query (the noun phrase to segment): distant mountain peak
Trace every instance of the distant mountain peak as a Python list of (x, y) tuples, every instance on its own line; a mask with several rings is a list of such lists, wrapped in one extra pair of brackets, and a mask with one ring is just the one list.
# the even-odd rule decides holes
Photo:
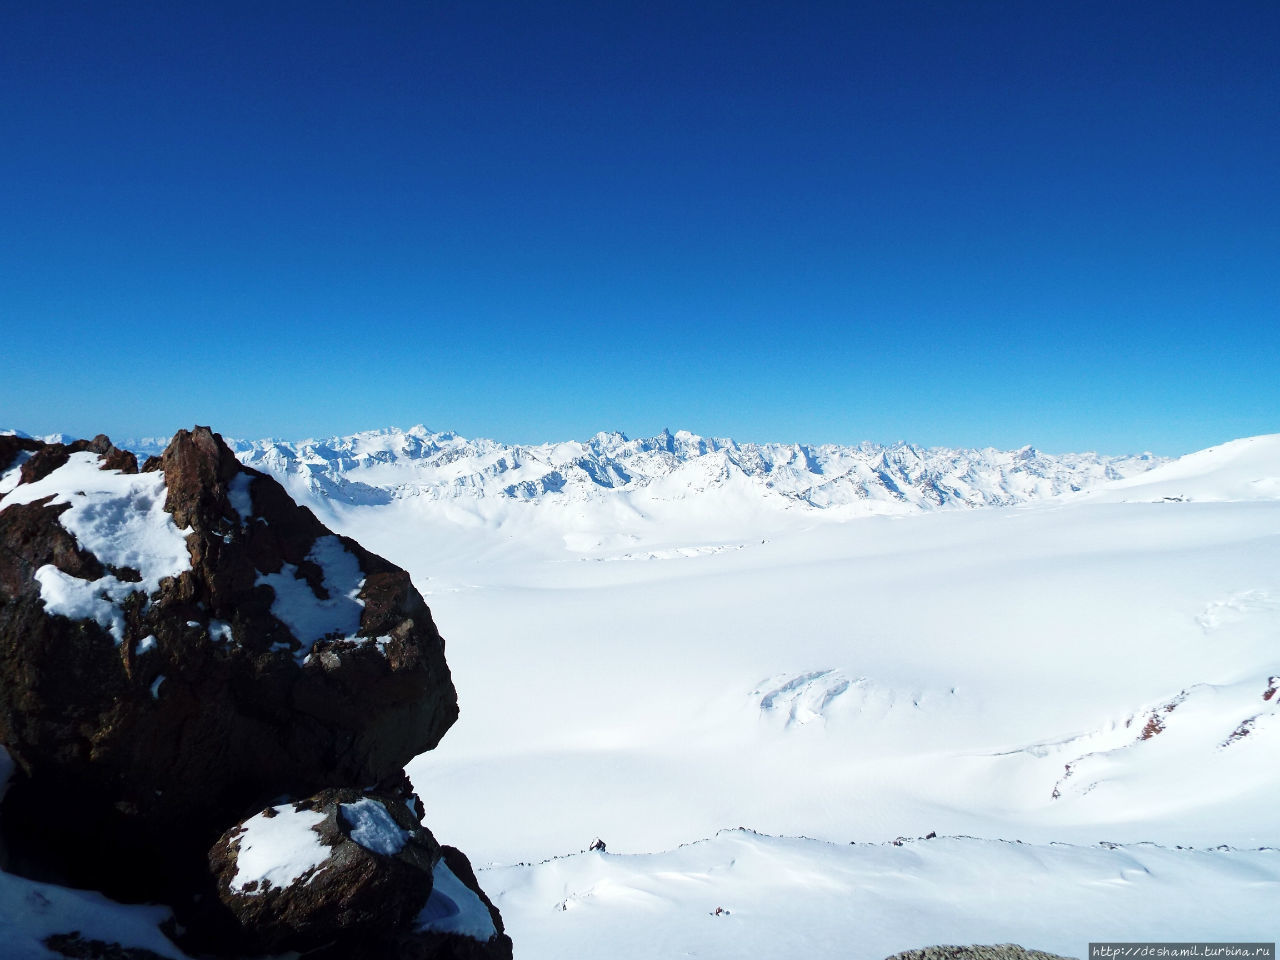
[[(942, 508), (1008, 505), (1093, 488), (1107, 482), (1140, 474), (1164, 461), (1149, 455), (1110, 457), (1093, 454), (1046, 455), (1029, 445), (1013, 451), (925, 448), (902, 440), (887, 446), (868, 442), (855, 445), (780, 443), (745, 443), (666, 428), (654, 437), (630, 438), (620, 431), (596, 433), (590, 440), (514, 445), (487, 439), (467, 439), (418, 424), (406, 430), (393, 427), (341, 436), (292, 442), (278, 440), (228, 441), (244, 463), (277, 476), (297, 491), (348, 503), (373, 504), (415, 496), (435, 500), (498, 499), (569, 502), (620, 496), (650, 500), (679, 500), (731, 489), (766, 506), (861, 513), (899, 513)], [(141, 455), (150, 452), (145, 442), (127, 445)]]

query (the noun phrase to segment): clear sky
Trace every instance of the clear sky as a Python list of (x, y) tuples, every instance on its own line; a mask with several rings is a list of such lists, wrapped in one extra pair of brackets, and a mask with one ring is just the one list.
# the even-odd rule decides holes
[(164, 435), (199, 421), (232, 436), (296, 438), (415, 423), (516, 442), (584, 438), (601, 429), (648, 435), (667, 427), (747, 440), (882, 442), (1178, 454), (1238, 436), (1280, 431), (1280, 2), (1252, 2), (696, 2), (319, 2), (89, 3), (30, 0), (0, 6), (0, 424), (36, 433)]

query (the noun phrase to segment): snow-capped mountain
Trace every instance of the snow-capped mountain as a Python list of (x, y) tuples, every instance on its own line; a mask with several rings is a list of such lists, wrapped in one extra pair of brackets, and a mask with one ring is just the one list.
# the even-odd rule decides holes
[[(1149, 454), (1109, 457), (1091, 453), (1050, 455), (1028, 446), (1015, 451), (924, 448), (903, 442), (887, 446), (865, 443), (856, 446), (752, 443), (666, 431), (653, 438), (630, 439), (620, 433), (599, 433), (588, 441), (517, 445), (434, 432), (420, 425), (407, 430), (387, 429), (328, 439), (291, 442), (276, 440), (228, 441), (244, 463), (277, 476), (298, 493), (308, 493), (351, 504), (371, 505), (409, 497), (578, 501), (598, 499), (614, 492), (645, 493), (645, 499), (677, 500), (716, 489), (729, 489), (778, 507), (841, 508), (854, 513), (903, 513), (942, 507), (1006, 505), (1073, 492), (1141, 474), (1165, 461)], [(124, 444), (140, 453), (149, 453), (158, 441), (142, 440)]]

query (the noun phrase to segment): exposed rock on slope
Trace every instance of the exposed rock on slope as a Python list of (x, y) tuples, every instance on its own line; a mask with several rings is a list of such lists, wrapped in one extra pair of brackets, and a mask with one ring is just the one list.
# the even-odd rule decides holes
[[(217, 434), (200, 427), (182, 432), (139, 472), (133, 455), (118, 450), (104, 437), (67, 445), (0, 436), (0, 738), (17, 764), (0, 816), (9, 867), (31, 875), (129, 896), (168, 899), (209, 885), (205, 854), (220, 834), (258, 809), (340, 786), (358, 806), (361, 788), (400, 789), (407, 760), (434, 747), (458, 715), (442, 637), (407, 573), (323, 526), (308, 510), (295, 504), (274, 479), (242, 466)], [(438, 850), (430, 840), (415, 869), (422, 879), (397, 915), (401, 924), (426, 901)], [(385, 856), (368, 874), (395, 876)], [(361, 912), (352, 900), (343, 911), (326, 908), (350, 920)]]
[(898, 953), (886, 960), (1069, 960), (1059, 955), (1024, 948), (1017, 944), (958, 946), (952, 945), (934, 946)]

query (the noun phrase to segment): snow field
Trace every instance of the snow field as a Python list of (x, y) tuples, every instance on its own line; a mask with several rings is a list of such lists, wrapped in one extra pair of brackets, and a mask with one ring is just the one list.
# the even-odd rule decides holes
[(615, 958), (793, 956), (879, 960), (899, 951), (931, 945), (1011, 942), (1072, 957), (1086, 958), (1089, 941), (1275, 941), (1275, 904), (1280, 901), (1280, 850), (1172, 850), (1149, 845), (1115, 847), (1028, 844), (948, 837), (890, 845), (841, 845), (734, 830), (666, 852), (637, 855), (581, 853), (530, 866), (496, 867), (480, 872), (481, 883), (495, 896), (522, 960), (571, 956)]
[[(440, 829), (485, 862), (552, 857), (598, 834), (629, 853), (663, 849), (738, 823), (766, 832), (874, 842), (928, 831), (1091, 843), (1102, 839), (1204, 844), (1272, 842), (1275, 820), (1264, 799), (1278, 745), (1265, 729), (1221, 751), (1216, 748), (1261, 701), (1268, 677), (1280, 673), (1280, 608), (1255, 602), (1231, 628), (1206, 632), (1199, 618), (1242, 588), (1280, 597), (1280, 527), (1278, 504), (1079, 504), (825, 525), (774, 537), (743, 550), (669, 561), (599, 564), (518, 558), (504, 564), (493, 543), (476, 536), (472, 554), (434, 555), (448, 541), (399, 522), (403, 543), (375, 542), (373, 548), (409, 566), (442, 626), (463, 716), (438, 748), (409, 768)], [(1172, 715), (1166, 732), (1114, 755), (1113, 786), (1051, 798), (1066, 763), (1097, 749), (1087, 740), (1199, 684), (1225, 688), (1221, 709)], [(841, 692), (802, 685), (763, 706), (769, 691), (812, 673), (849, 682)], [(514, 784), (528, 813), (506, 830), (497, 806)], [(1038, 745), (1082, 739), (1073, 752), (1038, 750)]]

